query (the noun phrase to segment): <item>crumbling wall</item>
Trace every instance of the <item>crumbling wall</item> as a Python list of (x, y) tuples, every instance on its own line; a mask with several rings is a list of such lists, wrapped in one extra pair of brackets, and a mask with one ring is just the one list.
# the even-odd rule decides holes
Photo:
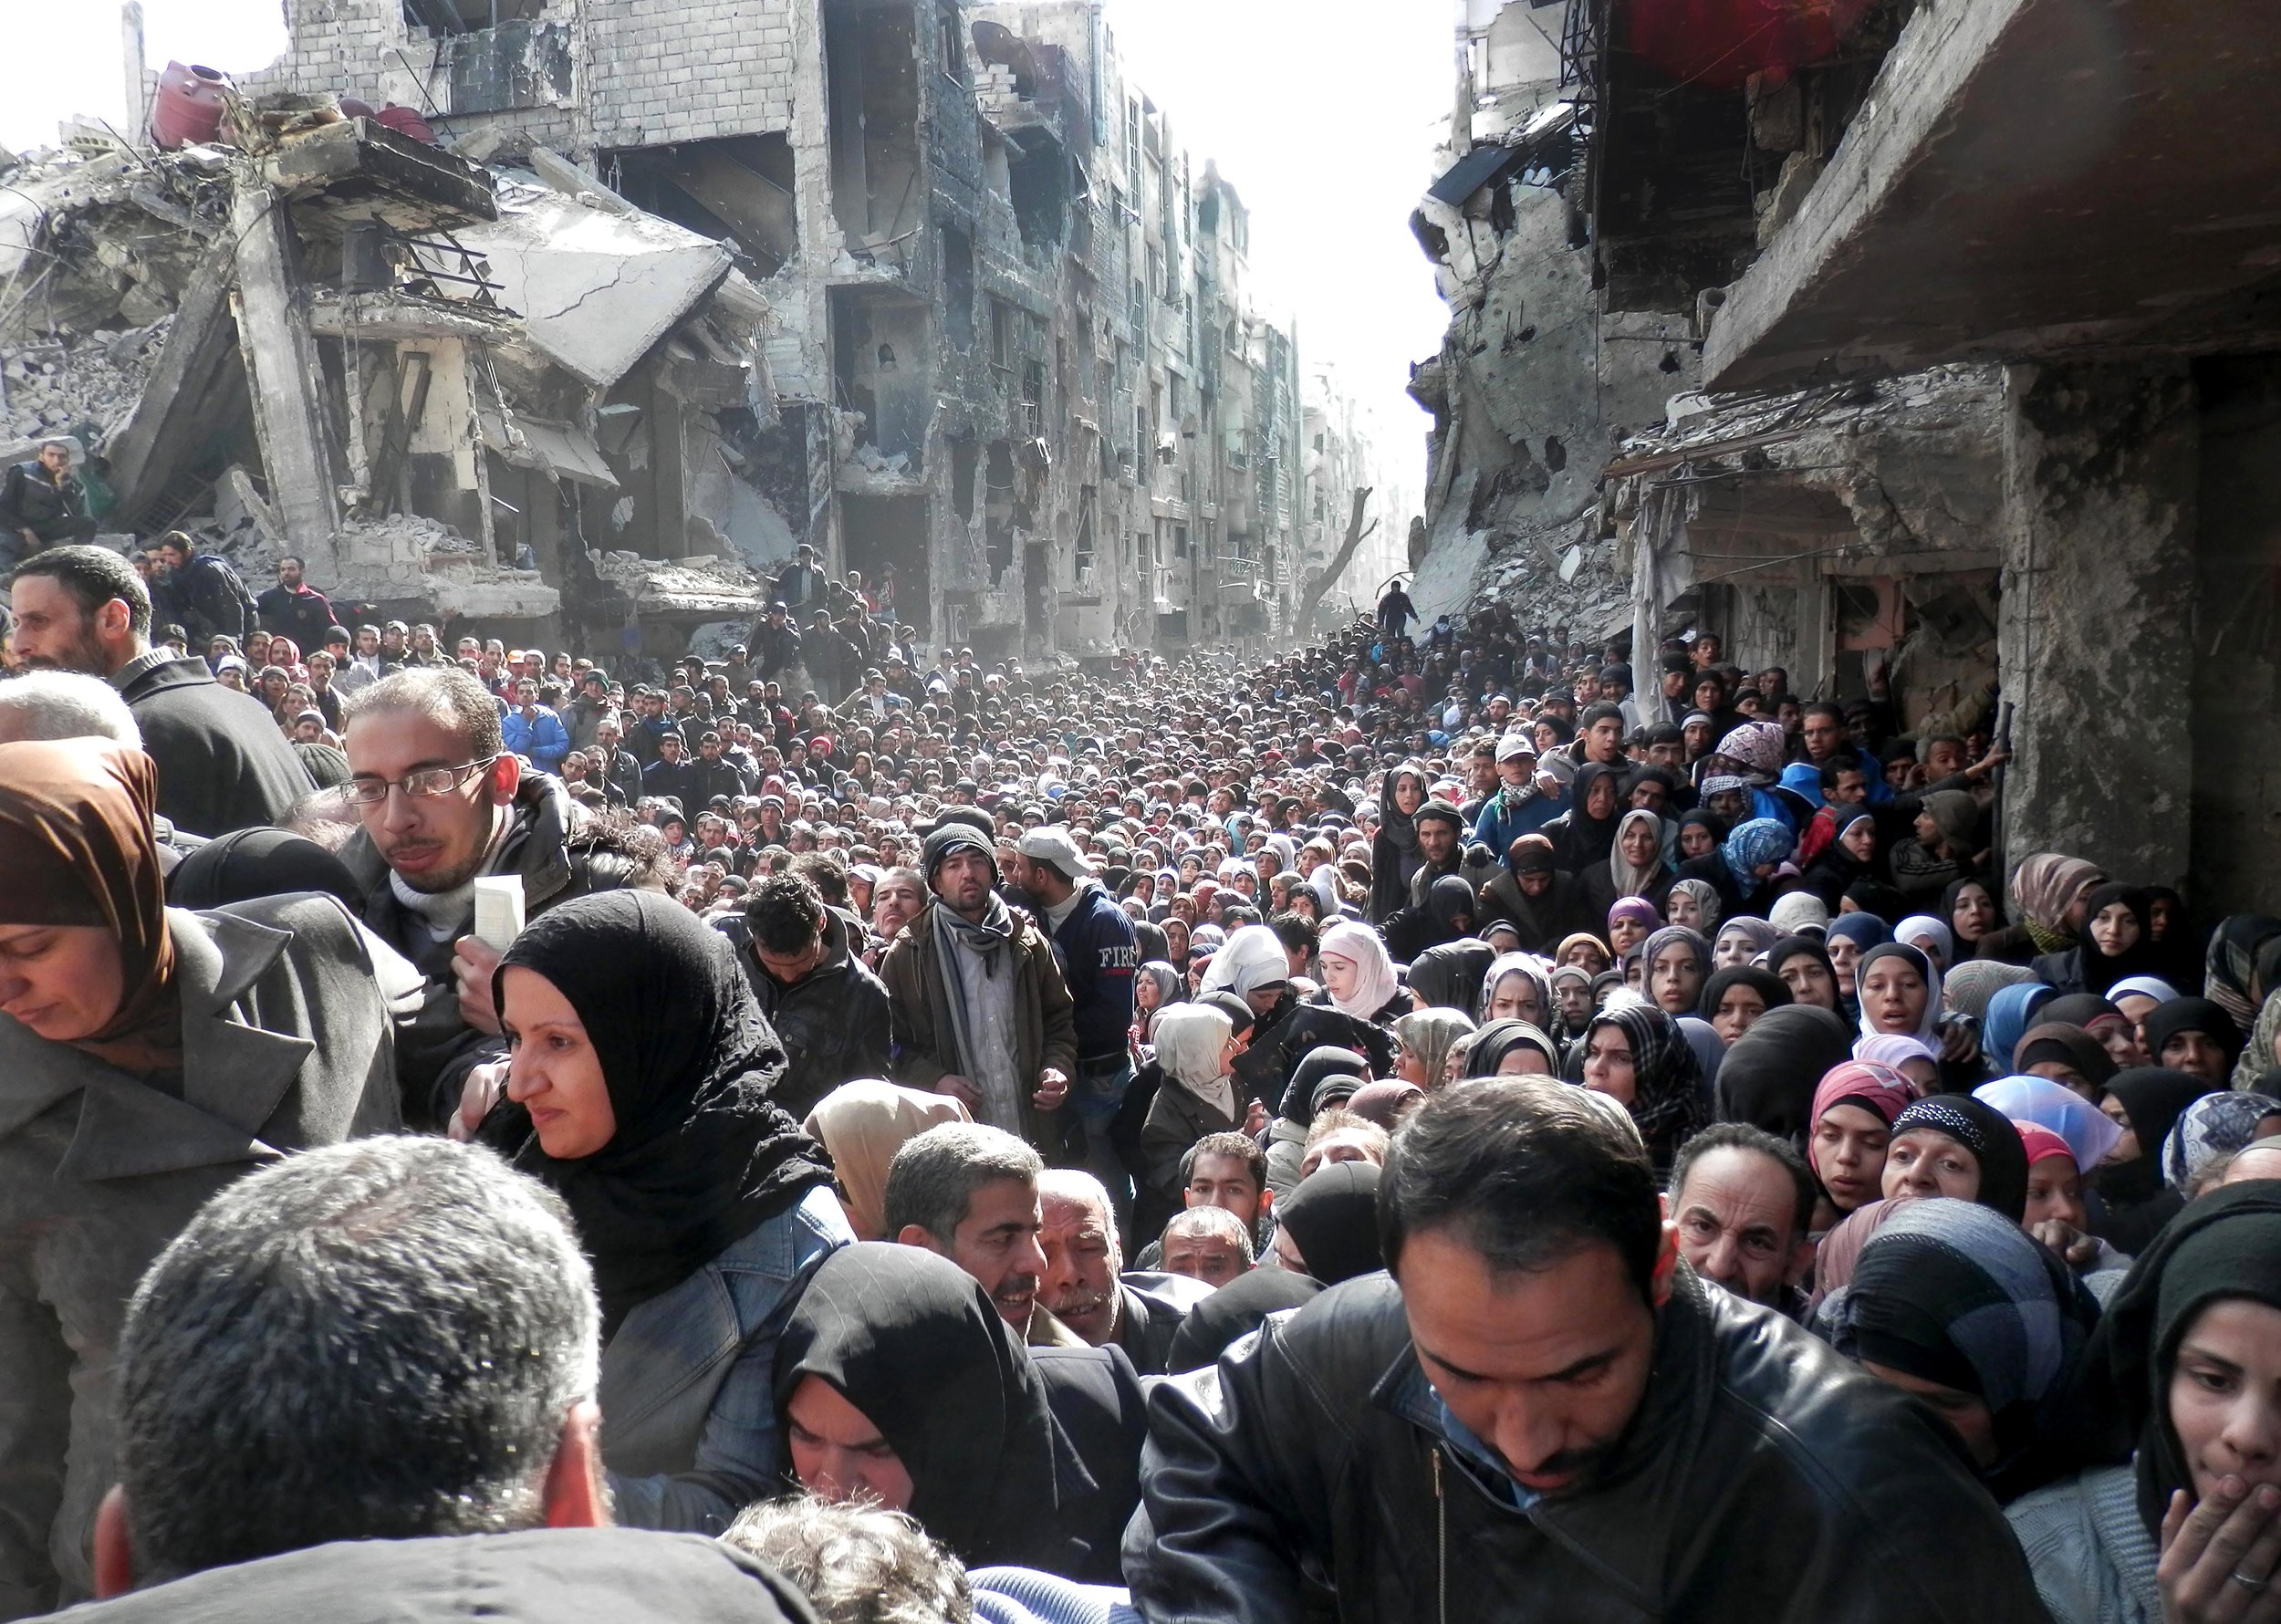
[(2044, 848), (2074, 853), (2148, 883), (2182, 884), (2187, 874), (2193, 777), (2193, 645), (2199, 429), (2192, 377), (2182, 364), (2087, 365), (2010, 368), (2005, 448), (2008, 524), (2002, 595), (2002, 664), (2015, 753), (2004, 844), (2013, 859)]
[(583, 0), (588, 92), (586, 108), (588, 141), (596, 147), (637, 146), (783, 130), (791, 123), (796, 60), (792, 0)]

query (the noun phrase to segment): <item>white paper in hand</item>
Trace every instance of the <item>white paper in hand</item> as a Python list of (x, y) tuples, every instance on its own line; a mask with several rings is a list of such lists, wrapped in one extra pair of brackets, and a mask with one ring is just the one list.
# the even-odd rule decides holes
[(499, 953), (505, 953), (518, 936), (526, 922), (524, 885), (520, 874), (475, 878), (474, 936)]

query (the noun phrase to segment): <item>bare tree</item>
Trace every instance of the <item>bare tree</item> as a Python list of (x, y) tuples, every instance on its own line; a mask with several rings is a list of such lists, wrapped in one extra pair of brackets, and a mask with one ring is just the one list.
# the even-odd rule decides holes
[(1367, 504), (1374, 490), (1370, 487), (1359, 487), (1353, 493), (1351, 515), (1340, 547), (1303, 590), (1295, 622), (1302, 633), (1313, 624), (1314, 617), (1324, 597), (1351, 561), (1361, 542), (1377, 527), (1378, 520), (1363, 520)]

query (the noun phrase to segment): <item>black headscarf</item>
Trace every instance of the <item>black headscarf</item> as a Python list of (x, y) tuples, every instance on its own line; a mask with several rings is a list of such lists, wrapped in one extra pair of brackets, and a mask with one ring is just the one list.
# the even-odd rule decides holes
[(1377, 1220), (1377, 1195), (1380, 1169), (1366, 1160), (1325, 1164), (1306, 1178), (1276, 1209), (1280, 1225), (1290, 1232), (1311, 1277), (1328, 1286), (1384, 1267)]
[[(2094, 889), (2085, 897), (2085, 927), (2078, 943), (2080, 982), (2084, 991), (2103, 995), (2115, 982), (2134, 975), (2156, 973), (2161, 961), (2151, 934), (2151, 896), (2140, 888), (2110, 881)], [(2104, 908), (2117, 904), (2127, 907), (2138, 921), (2139, 934), (2133, 944), (2120, 955), (2109, 957), (2101, 953), (2089, 926)]]
[(1800, 935), (1782, 938), (1767, 950), (1765, 968), (1779, 979), (1781, 968), (1789, 959), (1803, 954), (1818, 962), (1829, 977), (1833, 995), (1843, 1002), (1834, 965), (1823, 942), (1811, 937)]
[(2157, 1536), (2172, 1492), (2192, 1488), (2191, 1475), (2169, 1414), (2168, 1395), (2178, 1343), (2201, 1310), (2215, 1301), (2239, 1296), (2281, 1308), (2281, 1188), (2273, 1182), (2251, 1182), (2213, 1190), (2190, 1203), (2147, 1245), (2108, 1306), (2090, 1351), (2108, 1400), (2120, 1417), (2124, 1438), (2136, 1443), (2139, 1511), (2150, 1534)]
[(1704, 984), (1697, 1009), (1702, 1018), (1707, 1021), (1715, 1018), (1720, 1002), (1727, 991), (1737, 984), (1747, 986), (1760, 994), (1767, 1014), (1793, 1003), (1789, 989), (1774, 972), (1753, 965), (1731, 965), (1713, 972)]
[(1321, 1083), (1334, 1077), (1352, 1077), (1358, 1088), (1369, 1077), (1370, 1062), (1352, 1050), (1324, 1044), (1308, 1050), (1293, 1070), (1276, 1115), (1298, 1127), (1311, 1127), (1315, 1113), (1314, 1094)]
[(2172, 1037), (2187, 1031), (2200, 1031), (2225, 1053), (2224, 1070), (2229, 1073), (2245, 1044), (2240, 1026), (2220, 1004), (2208, 998), (2182, 997), (2166, 1001), (2147, 1011), (2141, 1021), (2145, 1049), (2159, 1065), (2163, 1047)]
[(1468, 1079), (1495, 1077), (1503, 1060), (1516, 1048), (1531, 1047), (1547, 1057), (1550, 1075), (1559, 1074), (1561, 1058), (1549, 1036), (1533, 1024), (1514, 1017), (1488, 1022), (1474, 1034), (1466, 1048), (1463, 1075)]
[(1497, 953), (1487, 942), (1473, 938), (1463, 938), (1425, 949), (1411, 963), (1405, 978), (1411, 992), (1426, 1000), (1428, 1005), (1456, 1010), (1478, 1020), (1484, 979)]
[[(1569, 790), (1568, 810), (1554, 820), (1557, 833), (1548, 827), (1556, 849), (1556, 860), (1559, 868), (1572, 873), (1581, 873), (1606, 863), (1613, 846), (1616, 831), (1624, 811), (1620, 790), (1621, 769), (1609, 763), (1588, 762), (1579, 768)], [(1599, 779), (1613, 776), (1620, 782), (1614, 810), (1605, 818), (1588, 816), (1588, 791)]]
[(785, 1051), (755, 1000), (726, 940), (675, 900), (655, 892), (622, 889), (572, 899), (545, 911), (515, 941), (494, 980), (496, 999), (507, 967), (527, 968), (549, 980), (576, 1010), (600, 1062), (616, 1120), (615, 1134), (599, 1151), (578, 1160), (547, 1156), (522, 1108), (504, 1105), (485, 1126), (485, 1138), (509, 1150), (517, 1167), (552, 1186), (568, 1205), (596, 1273), (607, 1338), (634, 1306), (673, 1286), (735, 1242), (831, 1179), (828, 1155), (769, 1095), (786, 1065)]
[(913, 1483), (910, 1515), (970, 1567), (992, 1564), (1055, 1565), (1064, 1491), (1076, 1497), (1093, 1485), (1052, 1411), (1043, 1378), (984, 1289), (953, 1264), (922, 1248), (860, 1242), (835, 1251), (821, 1263), (791, 1310), (776, 1354), (776, 1393), (780, 1409), (807, 1376), (824, 1380), (870, 1420), (893, 1451)]
[(1314, 1278), (1275, 1267), (1255, 1268), (1213, 1292), (1190, 1310), (1172, 1340), (1167, 1361), (1168, 1373), (1176, 1375), (1213, 1364), (1233, 1343), (1261, 1326), (1272, 1313), (1303, 1306), (1324, 1289)]
[(1850, 1058), (1854, 1030), (1838, 1014), (1818, 1006), (1793, 1004), (1766, 1013), (1728, 1049), (1719, 1069), (1717, 1087), (1720, 1119), (1747, 1122), (1802, 1148), (1810, 1130), (1812, 1097), (1824, 1074)]
[(166, 880), (169, 905), (194, 910), (297, 892), (320, 892), (335, 896), (359, 917), (366, 900), (341, 859), (316, 842), (276, 828), (259, 827), (239, 830), (207, 842), (183, 859)]
[(1970, 1095), (1936, 1095), (1913, 1102), (1892, 1121), (1891, 1139), (1920, 1129), (1942, 1134), (1970, 1150), (1981, 1173), (1975, 1202), (2017, 1224), (2024, 1219), (2028, 1166), (2024, 1141), (2013, 1123), (1992, 1107)]

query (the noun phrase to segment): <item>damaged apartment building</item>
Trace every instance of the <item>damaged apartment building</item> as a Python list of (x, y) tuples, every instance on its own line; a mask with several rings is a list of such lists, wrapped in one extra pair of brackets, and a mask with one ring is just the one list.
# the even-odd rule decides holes
[(1642, 640), (1693, 625), (1719, 631), (1743, 664), (1783, 663), (1800, 693), (1859, 693), (1872, 664), (1889, 667), (1908, 725), (1975, 717), (2006, 731), (2014, 752), (1996, 829), (2002, 859), (2062, 848), (2147, 881), (2180, 884), (2205, 914), (2281, 908), (2281, 785), (2275, 782), (2281, 678), (2281, 37), (2246, 0), (2085, 7), (2059, 0), (1857, 0), (1794, 9), (1472, 0), (1452, 145), (1413, 224), (1439, 262), (1453, 319), (1448, 342), (1412, 386), (1436, 415), (1427, 578), (1449, 599), (1512, 592), (1527, 619), (1584, 584), (1574, 629)]
[[(276, 252), (296, 287), (289, 365), (315, 396), (297, 451), (288, 400), (238, 404), (247, 433), (177, 459), (169, 498), (105, 523), (135, 531), (197, 506), (196, 480), (221, 481), (215, 520), (253, 501), (289, 536), (356, 536), (384, 515), (393, 562), (411, 563), (408, 527), (465, 551), (493, 596), (442, 613), (561, 619), (564, 635), (592, 647), (680, 644), (699, 626), (749, 621), (769, 576), (803, 543), (891, 593), (897, 617), (985, 658), (1097, 655), (1274, 634), (1294, 621), (1311, 544), (1301, 365), (1289, 328), (1262, 317), (1247, 288), (1249, 215), (1234, 186), (1178, 146), (1167, 115), (1125, 80), (1097, 4), (891, 0), (286, 0), (286, 54), (234, 84), (245, 107), (340, 109), (349, 131), (286, 134), (269, 155), (186, 156), (257, 171), (320, 139), (449, 173), (466, 194), (449, 206), (335, 207), (323, 186), (286, 193)], [(172, 292), (142, 309), (35, 335), (73, 354), (167, 320), (160, 370), (183, 324)], [(186, 155), (115, 154), (130, 211), (144, 169), (181, 169)], [(249, 370), (259, 354), (250, 306), (227, 296)], [(1367, 445), (1323, 470), (1354, 484)], [(115, 465), (118, 422), (96, 421), (93, 438)], [(120, 228), (135, 242), (163, 230), (164, 213)]]

